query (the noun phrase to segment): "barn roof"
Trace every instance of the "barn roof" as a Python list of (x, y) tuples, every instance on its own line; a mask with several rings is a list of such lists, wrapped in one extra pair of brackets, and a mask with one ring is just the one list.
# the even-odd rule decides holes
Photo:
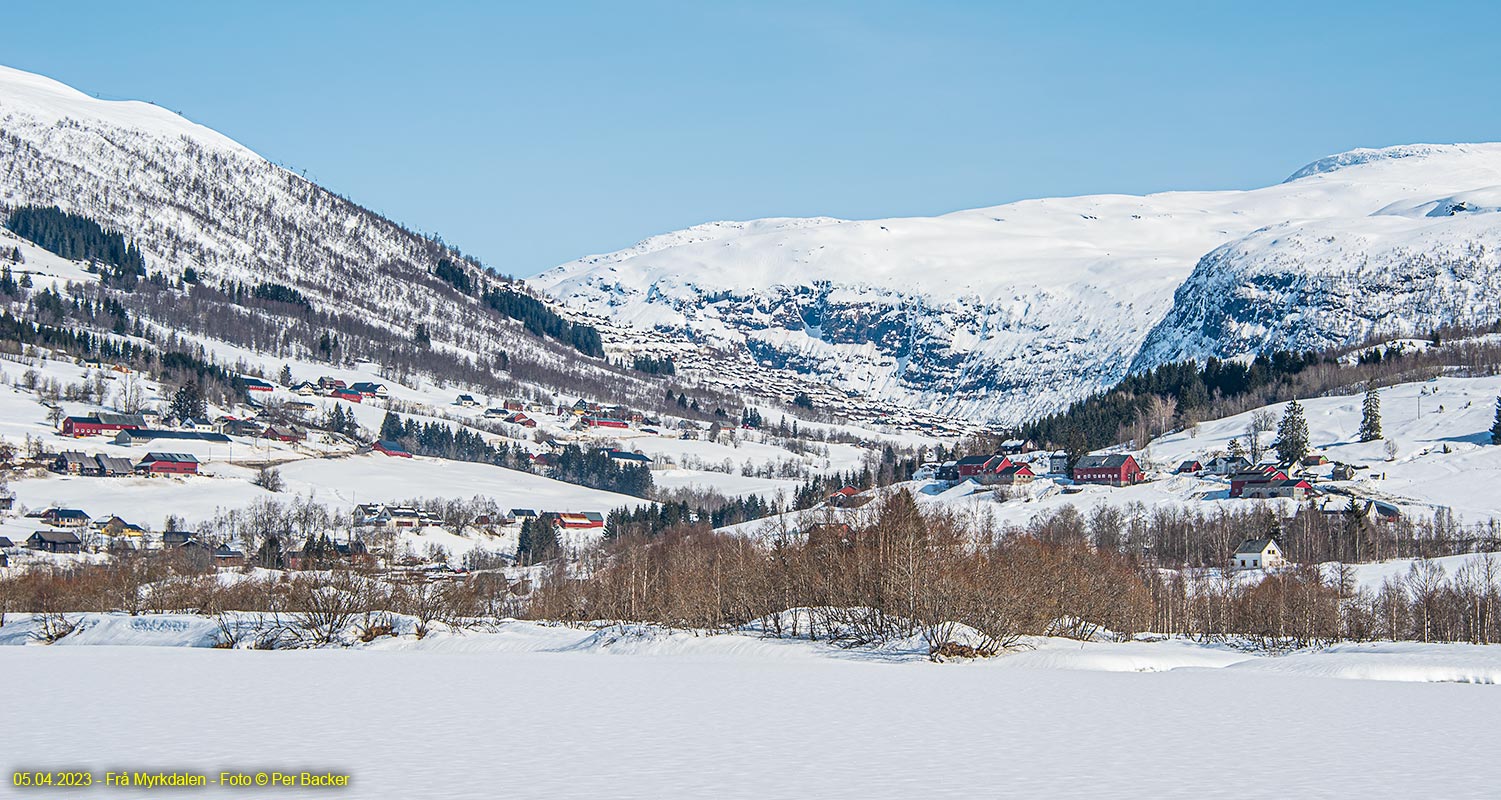
[(1088, 455), (1081, 457), (1074, 467), (1078, 469), (1098, 469), (1102, 468), (1117, 469), (1125, 465), (1127, 460), (1131, 458), (1130, 454), (1115, 453), (1102, 455)]

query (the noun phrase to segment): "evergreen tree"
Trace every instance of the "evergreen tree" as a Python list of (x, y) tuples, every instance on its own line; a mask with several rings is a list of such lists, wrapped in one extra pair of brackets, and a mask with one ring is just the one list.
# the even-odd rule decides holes
[(399, 439), (403, 436), (404, 428), (399, 416), (392, 412), (388, 411), (384, 418), (380, 429), (379, 438), (382, 440), (394, 441)]
[(1373, 386), (1367, 388), (1363, 402), (1363, 414), (1359, 434), (1359, 441), (1364, 442), (1378, 441), (1383, 437), (1382, 431), (1379, 394)]
[(414, 337), (415, 342), (418, 347), (425, 349), (430, 346), (431, 340), (427, 325), (420, 323), (416, 327)]
[(1501, 397), (1497, 398), (1495, 417), (1491, 431), (1491, 441), (1493, 445), (1501, 445)]
[(293, 376), (289, 365), (284, 364), (279, 373), (278, 377), (278, 381), (282, 386), (287, 387), (291, 386), (293, 380)]
[(1278, 439), (1276, 450), (1279, 460), (1285, 463), (1299, 461), (1307, 454), (1309, 443), (1308, 425), (1301, 406), (1296, 400), (1290, 402), (1278, 427)]
[(528, 564), (534, 564), (552, 557), (557, 552), (558, 542), (555, 521), (549, 517), (541, 517), (534, 519), (528, 519), (523, 524), (519, 539), (518, 557)]
[(189, 381), (181, 386), (174, 395), (168, 412), (180, 422), (189, 418), (200, 419), (207, 416), (207, 411), (201, 388), (195, 381)]
[(30, 272), (26, 273), (23, 273), (18, 285), (24, 289), (29, 289), (33, 288), (33, 282)]
[(8, 265), (0, 269), (0, 295), (13, 295), (17, 293), (18, 287), (11, 270)]

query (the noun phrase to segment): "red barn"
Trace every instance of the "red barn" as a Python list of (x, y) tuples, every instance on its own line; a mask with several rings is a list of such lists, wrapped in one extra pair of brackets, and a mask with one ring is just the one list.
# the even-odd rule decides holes
[(79, 437), (97, 435), (106, 432), (117, 432), (123, 430), (137, 430), (146, 428), (144, 417), (137, 415), (117, 414), (106, 412), (84, 416), (68, 416), (62, 422), (61, 433), (66, 436)]
[(335, 399), (344, 400), (349, 402), (358, 403), (362, 402), (363, 396), (360, 392), (344, 388), (336, 388), (331, 392), (329, 396)]
[(198, 460), (190, 454), (153, 452), (147, 454), (135, 467), (136, 471), (151, 474), (197, 474), (199, 466)]
[(273, 425), (267, 427), (263, 434), (263, 438), (267, 438), (289, 443), (297, 443), (305, 440), (305, 434), (291, 427), (281, 427)]
[(411, 458), (412, 454), (404, 449), (400, 444), (394, 441), (386, 440), (382, 440), (375, 443), (371, 446), (372, 451), (379, 452), (389, 456), (396, 457)]
[(615, 428), (624, 429), (629, 428), (629, 424), (623, 420), (598, 417), (586, 416), (582, 418), (583, 424), (588, 427), (607, 428)]
[(1132, 455), (1119, 453), (1106, 455), (1088, 455), (1079, 459), (1073, 470), (1073, 479), (1078, 482), (1105, 484), (1119, 487), (1139, 483), (1145, 475)]
[(1230, 497), (1235, 498), (1243, 496), (1247, 488), (1264, 484), (1269, 484), (1288, 480), (1289, 477), (1285, 471), (1273, 466), (1259, 466), (1246, 471), (1239, 472), (1231, 476)]
[(602, 528), (604, 524), (603, 516), (597, 512), (571, 513), (564, 512), (555, 515), (560, 527), (564, 529), (589, 529)]

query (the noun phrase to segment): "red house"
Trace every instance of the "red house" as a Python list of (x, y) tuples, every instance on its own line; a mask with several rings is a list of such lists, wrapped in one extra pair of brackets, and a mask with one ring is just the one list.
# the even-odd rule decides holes
[(582, 417), (583, 424), (587, 427), (606, 428), (614, 428), (625, 429), (629, 428), (629, 424), (623, 420), (589, 416)]
[(1013, 485), (1030, 483), (1037, 477), (1030, 466), (1024, 463), (1008, 466), (995, 473), (987, 473), (981, 476), (982, 482), (988, 484)]
[(962, 458), (955, 462), (955, 468), (960, 479), (972, 478), (987, 474), (996, 474), (1013, 465), (1008, 456), (1001, 455), (977, 455)]
[(198, 460), (190, 454), (153, 452), (147, 454), (135, 467), (137, 472), (149, 474), (197, 474), (199, 466)]
[(344, 400), (349, 402), (358, 403), (362, 402), (363, 396), (360, 392), (345, 388), (337, 388), (330, 392), (329, 396), (335, 399)]
[(536, 428), (538, 423), (524, 413), (516, 413), (509, 416), (506, 421), (513, 424), (517, 424), (527, 428)]
[(1088, 455), (1079, 459), (1073, 470), (1073, 479), (1078, 482), (1102, 484), (1120, 487), (1139, 483), (1145, 475), (1132, 455), (1119, 453), (1105, 455)]

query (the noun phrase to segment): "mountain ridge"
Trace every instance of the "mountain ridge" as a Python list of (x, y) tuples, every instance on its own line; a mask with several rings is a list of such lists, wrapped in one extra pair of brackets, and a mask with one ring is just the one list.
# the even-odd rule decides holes
[[(1127, 374), (1161, 362), (1156, 353), (1198, 358), (1218, 354), (1213, 342), (1194, 348), (1171, 348), (1170, 334), (1186, 335), (1181, 324), (1153, 332), (1174, 313), (1178, 291), (1197, 271), (1213, 272), (1219, 249), (1287, 224), (1309, 231), (1378, 216), (1411, 216), (1415, 208), (1490, 208), (1475, 192), (1501, 183), (1501, 144), (1477, 143), (1355, 150), (1310, 162), (1286, 181), (1257, 189), (1041, 198), (929, 217), (868, 220), (774, 219), (711, 223), (649, 238), (628, 249), (581, 258), (528, 280), (534, 287), (575, 308), (638, 327), (679, 332), (731, 348), (743, 348), (764, 365), (787, 367), (847, 388), (929, 409), (1007, 424), (1048, 413)], [(1234, 341), (1233, 352), (1274, 349), (1313, 336), (1296, 335)], [(1381, 326), (1351, 324), (1344, 336), (1319, 340), (1333, 346)], [(1454, 321), (1444, 314), (1422, 314), (1409, 327)], [(1363, 240), (1349, 241), (1351, 259)]]

